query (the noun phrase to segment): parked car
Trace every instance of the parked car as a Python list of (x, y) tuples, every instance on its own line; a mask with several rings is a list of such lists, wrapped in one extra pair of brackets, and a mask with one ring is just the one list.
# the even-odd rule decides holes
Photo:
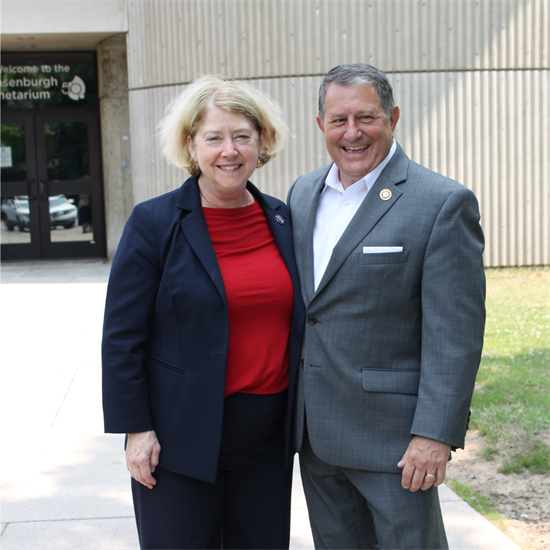
[[(29, 201), (27, 196), (16, 196), (3, 199), (1, 207), (1, 217), (8, 231), (13, 231), (16, 226), (21, 232), (30, 227), (30, 220)], [(49, 197), (50, 228), (55, 228), (61, 226), (68, 229), (74, 226), (77, 220), (78, 212), (73, 199), (68, 200), (65, 194)]]
[(62, 226), (65, 228), (70, 228), (74, 226), (77, 218), (78, 212), (73, 200), (73, 199), (68, 200), (65, 195), (59, 195), (57, 196), (49, 197), (50, 226), (54, 228), (58, 226)]
[(20, 232), (29, 227), (30, 217), (28, 196), (16, 196), (2, 199), (1, 208), (1, 218), (9, 232), (13, 230), (17, 226)]

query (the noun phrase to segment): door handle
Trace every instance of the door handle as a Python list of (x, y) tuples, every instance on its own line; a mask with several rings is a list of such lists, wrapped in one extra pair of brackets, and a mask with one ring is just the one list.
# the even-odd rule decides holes
[(44, 200), (48, 200), (48, 181), (46, 180), (40, 180), (40, 191), (41, 199)]
[(32, 194), (31, 190), (31, 186), (37, 181), (34, 179), (29, 179), (31, 180), (27, 180), (27, 193), (29, 200), (36, 200), (36, 195)]

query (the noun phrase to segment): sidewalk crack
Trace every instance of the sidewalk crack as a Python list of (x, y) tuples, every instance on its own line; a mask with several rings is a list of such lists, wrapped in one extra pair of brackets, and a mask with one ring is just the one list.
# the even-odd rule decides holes
[(56, 420), (65, 401), (72, 386), (76, 376), (79, 370), (79, 368), (77, 368), (70, 382), (68, 387), (58, 408), (50, 426), (50, 428), (52, 428)]

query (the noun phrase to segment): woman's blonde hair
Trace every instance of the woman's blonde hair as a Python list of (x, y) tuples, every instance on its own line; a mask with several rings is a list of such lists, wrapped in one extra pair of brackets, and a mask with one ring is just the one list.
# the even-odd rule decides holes
[(191, 156), (188, 146), (188, 137), (194, 138), (209, 107), (214, 106), (226, 111), (244, 114), (254, 125), (260, 134), (263, 129), (266, 133), (265, 149), (259, 153), (258, 167), (264, 165), (277, 155), (287, 141), (288, 129), (281, 108), (272, 98), (243, 81), (228, 80), (212, 75), (207, 75), (198, 78), (185, 88), (183, 92), (171, 101), (159, 126), (158, 136), (162, 153), (169, 162), (185, 170), (192, 175), (200, 175), (199, 165)]

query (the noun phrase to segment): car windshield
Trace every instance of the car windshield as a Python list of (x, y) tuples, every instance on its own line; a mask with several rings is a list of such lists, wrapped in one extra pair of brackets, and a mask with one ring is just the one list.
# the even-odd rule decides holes
[(49, 199), (50, 203), (50, 207), (57, 206), (59, 206), (67, 202), (67, 198), (63, 195), (59, 195), (61, 196), (51, 197)]
[(28, 208), (29, 206), (28, 199), (23, 199), (21, 200), (16, 200), (15, 203), (16, 208)]

